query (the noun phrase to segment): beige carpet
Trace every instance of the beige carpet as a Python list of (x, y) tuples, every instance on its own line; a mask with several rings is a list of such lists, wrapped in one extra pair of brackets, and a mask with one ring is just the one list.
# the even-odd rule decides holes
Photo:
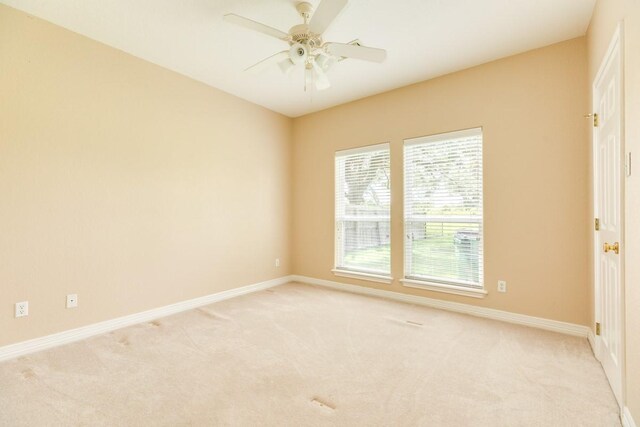
[(291, 284), (234, 299), (0, 364), (0, 426), (147, 426), (151, 425), (172, 426), (323, 426), (619, 426), (617, 407), (603, 372), (583, 339), (463, 315), (303, 285)]

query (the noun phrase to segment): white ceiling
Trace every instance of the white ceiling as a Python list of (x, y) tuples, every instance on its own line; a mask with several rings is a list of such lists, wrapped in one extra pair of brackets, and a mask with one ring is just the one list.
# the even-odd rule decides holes
[[(295, 9), (296, 0), (0, 0), (3, 3), (200, 81), (275, 111), (294, 117), (536, 48), (584, 35), (596, 0), (352, 0), (324, 34), (325, 41), (347, 42), (359, 38), (365, 46), (385, 48), (389, 55), (383, 65), (350, 59), (337, 64), (328, 74), (333, 86), (325, 91), (304, 93), (302, 68), (287, 78), (276, 66), (258, 75), (241, 72), (244, 68), (287, 47), (286, 43), (224, 22), (221, 17), (227, 13), (236, 13), (286, 31), (301, 20)], [(320, 0), (308, 0), (316, 6)]]

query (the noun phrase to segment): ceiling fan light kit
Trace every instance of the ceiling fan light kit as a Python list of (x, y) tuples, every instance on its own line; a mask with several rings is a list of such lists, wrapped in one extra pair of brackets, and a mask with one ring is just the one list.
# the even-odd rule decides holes
[(295, 64), (288, 58), (287, 58), (277, 63), (279, 64), (278, 65), (283, 73), (283, 74), (288, 75), (290, 74), (295, 67)]
[(300, 43), (294, 43), (291, 47), (289, 51), (290, 60), (295, 64), (299, 64), (304, 63), (307, 61), (309, 54), (308, 48), (304, 45)]
[(330, 83), (326, 73), (338, 62), (348, 58), (352, 58), (381, 63), (386, 59), (386, 50), (362, 46), (358, 40), (347, 43), (325, 43), (322, 38), (323, 33), (347, 4), (349, 0), (322, 0), (314, 13), (312, 4), (305, 2), (301, 2), (295, 7), (305, 22), (292, 27), (287, 33), (250, 19), (233, 14), (228, 14), (223, 17), (226, 21), (263, 34), (283, 40), (289, 44), (289, 49), (275, 54), (249, 67), (244, 71), (258, 72), (273, 64), (277, 64), (283, 73), (290, 74), (294, 68), (300, 65), (304, 65), (305, 81), (305, 91), (314, 86), (317, 90), (323, 90), (330, 87)]

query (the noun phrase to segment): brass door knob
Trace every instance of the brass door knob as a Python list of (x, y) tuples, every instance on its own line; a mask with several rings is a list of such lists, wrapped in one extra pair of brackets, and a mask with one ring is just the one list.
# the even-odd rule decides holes
[(614, 254), (619, 254), (619, 243), (617, 242), (613, 243), (615, 244), (604, 243), (603, 248), (605, 253), (610, 252), (608, 251), (613, 251), (616, 253)]

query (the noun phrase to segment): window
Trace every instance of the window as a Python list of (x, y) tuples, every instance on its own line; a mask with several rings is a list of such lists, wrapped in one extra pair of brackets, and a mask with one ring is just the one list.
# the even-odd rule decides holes
[(405, 283), (441, 285), (461, 289), (483, 289), (483, 210), (482, 169), (482, 129), (473, 129), (463, 131), (406, 140), (404, 148), (404, 213), (405, 249), (404, 253), (405, 273)]
[(337, 152), (335, 159), (335, 222), (335, 273), (339, 275), (352, 275), (390, 283), (390, 157), (389, 144), (378, 145)]

